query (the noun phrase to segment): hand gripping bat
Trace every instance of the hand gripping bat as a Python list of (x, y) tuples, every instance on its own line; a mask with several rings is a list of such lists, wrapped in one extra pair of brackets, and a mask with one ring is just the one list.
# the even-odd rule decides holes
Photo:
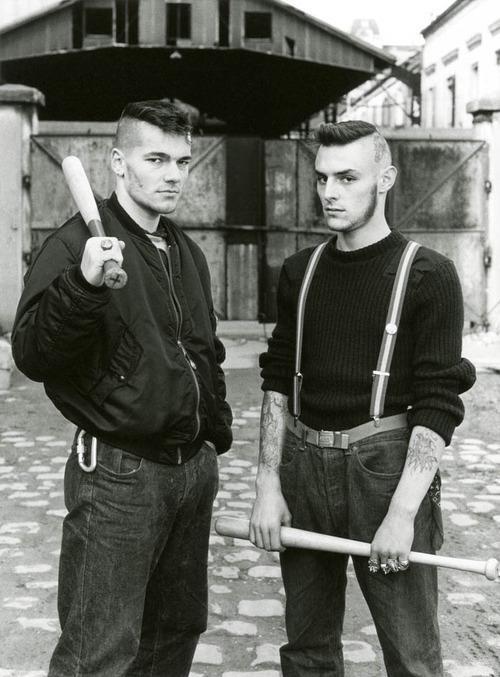
[[(280, 535), (282, 546), (317, 550), (369, 557), (371, 547), (369, 543), (341, 538), (289, 527), (281, 527)], [(438, 566), (470, 572), (483, 574), (488, 580), (495, 581), (500, 574), (499, 561), (493, 558), (483, 561), (436, 555), (412, 551), (409, 555), (410, 562), (434, 566)], [(221, 535), (239, 538), (248, 540), (249, 534), (249, 521), (226, 517), (221, 517), (216, 520), (215, 527), (216, 532)]]
[[(72, 196), (90, 232), (92, 237), (106, 237), (91, 187), (80, 160), (74, 156), (67, 156), (62, 163), (62, 169), (68, 186)], [(104, 263), (104, 284), (108, 287), (114, 289), (119, 289), (125, 286), (127, 279), (127, 274), (115, 260), (109, 260)]]

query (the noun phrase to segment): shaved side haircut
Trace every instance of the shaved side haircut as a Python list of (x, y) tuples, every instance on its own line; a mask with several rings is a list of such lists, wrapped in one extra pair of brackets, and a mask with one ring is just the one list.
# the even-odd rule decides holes
[(359, 139), (372, 136), (374, 145), (374, 155), (376, 163), (383, 162), (388, 165), (392, 164), (392, 159), (390, 149), (386, 140), (379, 131), (373, 124), (359, 120), (352, 120), (348, 121), (335, 123), (325, 123), (320, 126), (315, 136), (317, 142), (322, 146), (346, 145)]
[(191, 144), (191, 133), (192, 129), (187, 112), (177, 105), (167, 100), (147, 100), (149, 101), (134, 102), (127, 104), (123, 110), (118, 122), (114, 142), (114, 147), (121, 148), (133, 145), (137, 122), (146, 122), (161, 129), (166, 134), (184, 137)]

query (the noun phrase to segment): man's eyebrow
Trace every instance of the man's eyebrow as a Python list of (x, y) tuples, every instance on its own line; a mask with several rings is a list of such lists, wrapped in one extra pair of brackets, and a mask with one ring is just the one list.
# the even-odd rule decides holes
[[(144, 157), (153, 157), (170, 158), (173, 156), (169, 154), (159, 151), (149, 151), (144, 154)], [(177, 159), (182, 160), (192, 159), (192, 155), (191, 154), (187, 154)]]
[[(344, 176), (348, 174), (352, 174), (359, 175), (359, 171), (355, 169), (344, 169), (346, 170), (341, 170), (332, 174), (335, 176)], [(321, 175), (326, 176), (327, 174), (319, 169), (315, 168), (315, 172), (317, 175)]]

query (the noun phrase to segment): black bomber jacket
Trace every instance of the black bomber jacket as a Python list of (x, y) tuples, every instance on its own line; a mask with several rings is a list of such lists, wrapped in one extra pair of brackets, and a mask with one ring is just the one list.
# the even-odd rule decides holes
[(224, 347), (215, 334), (216, 322), (212, 301), (208, 266), (202, 250), (171, 221), (162, 217), (161, 221), (169, 235), (169, 269), (164, 265), (160, 253), (144, 232), (123, 210), (114, 195), (101, 203), (99, 209), (106, 233), (125, 242), (124, 265), (129, 281), (124, 288), (112, 291), (104, 287), (97, 288), (85, 282), (79, 266), (88, 233), (80, 215), (74, 216), (46, 240), (25, 278), (25, 286), (18, 308), (12, 335), (13, 356), (19, 369), (32, 380), (43, 381), (48, 397), (68, 420), (105, 442), (153, 460), (160, 450), (176, 462), (175, 450), (180, 444), (191, 450), (205, 440), (213, 442), (219, 454), (230, 448), (232, 413), (227, 403), (224, 375), (220, 366), (225, 357)]

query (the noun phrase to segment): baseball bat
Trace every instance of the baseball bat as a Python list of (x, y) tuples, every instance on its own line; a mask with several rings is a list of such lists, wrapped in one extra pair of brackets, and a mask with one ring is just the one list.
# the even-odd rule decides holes
[[(106, 237), (100, 216), (92, 190), (84, 169), (79, 159), (74, 156), (67, 156), (62, 162), (62, 168), (68, 187), (80, 213), (93, 237)], [(115, 260), (109, 260), (104, 263), (104, 283), (108, 288), (117, 289), (124, 287), (127, 281), (127, 274)]]
[[(301, 548), (369, 557), (371, 547), (369, 543), (332, 536), (289, 527), (281, 527), (280, 535), (282, 545), (288, 547)], [(500, 574), (499, 563), (497, 559), (491, 558), (485, 561), (437, 555), (412, 551), (409, 555), (410, 562), (434, 566), (438, 566), (470, 572), (483, 574), (488, 580), (495, 581)], [(226, 517), (219, 517), (214, 524), (217, 534), (248, 540), (249, 536), (249, 521)]]

